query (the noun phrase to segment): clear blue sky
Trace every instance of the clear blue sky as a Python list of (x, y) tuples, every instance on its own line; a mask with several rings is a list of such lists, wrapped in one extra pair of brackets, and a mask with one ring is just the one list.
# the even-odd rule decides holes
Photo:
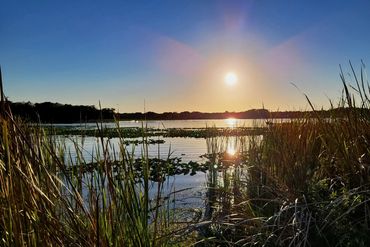
[[(46, 101), (77, 104), (97, 105), (100, 99), (103, 106), (117, 108), (122, 112), (142, 111), (145, 99), (147, 110), (160, 112), (169, 111), (240, 111), (263, 106), (272, 110), (306, 109), (307, 103), (302, 95), (291, 83), (295, 83), (301, 91), (307, 93), (317, 106), (328, 106), (327, 96), (335, 101), (340, 95), (341, 89), (338, 64), (342, 64), (347, 72), (349, 58), (358, 69), (361, 60), (370, 65), (370, 1), (277, 1), (273, 0), (237, 1), (186, 0), (182, 1), (92, 1), (36, 1), (1, 0), (0, 9), (0, 63), (2, 67), (5, 91), (10, 100), (38, 102)], [(237, 84), (231, 87), (224, 84), (224, 76), (231, 70), (239, 77)]]

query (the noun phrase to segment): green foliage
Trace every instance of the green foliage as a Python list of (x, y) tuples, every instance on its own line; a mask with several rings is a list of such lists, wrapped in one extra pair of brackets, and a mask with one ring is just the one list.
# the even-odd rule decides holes
[(13, 114), (15, 115), (34, 122), (59, 123), (69, 123), (80, 122), (95, 121), (104, 119), (114, 120), (114, 109), (110, 108), (104, 108), (99, 110), (94, 106), (75, 105), (55, 103), (48, 102), (38, 103), (33, 104), (29, 102), (8, 102)]
[[(168, 227), (172, 222), (163, 205), (161, 183), (159, 183), (155, 201), (149, 200), (150, 169), (148, 155), (145, 151), (140, 160), (135, 160), (126, 148), (124, 140), (120, 139), (118, 160), (109, 149), (110, 145), (109, 140), (105, 141), (102, 134), (100, 138), (102, 150), (94, 155), (96, 169), (88, 173), (81, 169), (88, 166), (82, 155), (82, 151), (79, 144), (75, 143), (76, 160), (65, 159), (67, 153), (62, 143), (56, 140), (54, 136), (49, 136), (40, 128), (29, 126), (20, 120), (15, 120), (6, 103), (1, 102), (0, 133), (0, 245), (15, 246), (65, 245), (70, 246), (161, 246), (166, 244), (172, 236), (172, 232), (168, 231)], [(135, 178), (133, 166), (140, 166), (143, 175), (139, 181)], [(119, 179), (114, 168), (114, 164), (120, 168)], [(143, 141), (143, 149), (147, 148), (147, 140)], [(156, 172), (157, 178), (161, 176), (160, 172)]]
[(247, 169), (243, 176), (237, 176), (234, 190), (229, 190), (228, 198), (238, 198), (238, 202), (233, 204), (219, 217), (214, 213), (213, 225), (207, 235), (209, 247), (222, 243), (226, 245), (255, 246), (370, 246), (370, 213), (369, 209), (370, 187), (370, 88), (361, 69), (360, 77), (357, 77), (351, 64), (355, 86), (350, 86), (342, 72), (341, 77), (344, 88), (342, 98), (335, 109), (332, 105), (331, 115), (327, 116), (316, 110), (306, 95), (315, 117), (311, 114), (304, 118), (287, 121), (271, 121), (267, 130), (262, 137), (254, 136), (248, 140), (248, 147), (242, 161), (246, 163)]
[[(231, 128), (233, 129), (225, 128), (209, 128), (187, 129), (176, 128), (160, 129), (148, 128), (143, 134), (142, 128), (134, 127), (106, 128), (101, 131), (97, 129), (72, 128), (60, 127), (56, 127), (53, 126), (49, 127), (45, 127), (45, 129), (48, 133), (56, 135), (75, 135), (92, 136), (99, 137), (102, 135), (109, 138), (119, 137), (130, 138), (142, 138), (144, 133), (146, 137), (160, 136), (167, 137), (180, 137), (203, 138), (207, 138), (221, 136), (237, 136), (260, 135), (264, 133), (266, 129), (262, 127), (258, 128), (241, 127)], [(154, 143), (154, 140), (150, 141), (149, 143)]]

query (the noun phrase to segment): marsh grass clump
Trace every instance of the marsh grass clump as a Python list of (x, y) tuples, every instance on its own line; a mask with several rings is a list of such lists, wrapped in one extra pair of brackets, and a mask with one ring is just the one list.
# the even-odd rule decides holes
[[(0, 233), (2, 245), (30, 246), (49, 245), (96, 246), (140, 246), (163, 245), (166, 240), (160, 238), (160, 234), (171, 234), (163, 228), (165, 224), (169, 224), (162, 208), (153, 211), (153, 208), (159, 208), (156, 200), (149, 200), (149, 169), (147, 156), (143, 155), (140, 161), (143, 175), (139, 183), (135, 178), (131, 166), (134, 160), (127, 151), (123, 142), (120, 147), (121, 161), (115, 161), (108, 150), (109, 143), (102, 143), (103, 151), (95, 157), (97, 169), (88, 173), (79, 168), (71, 170), (71, 166), (80, 167), (87, 167), (87, 162), (78, 153), (73, 165), (64, 159), (65, 151), (53, 138), (46, 135), (40, 128), (30, 127), (14, 119), (4, 103), (2, 110), (0, 122), (1, 127), (0, 164)], [(120, 179), (116, 179), (116, 173), (113, 169), (113, 162), (120, 167)], [(156, 197), (161, 198), (161, 188)]]
[(370, 88), (362, 68), (358, 77), (350, 63), (352, 74), (352, 84), (341, 74), (344, 95), (336, 107), (332, 103), (331, 116), (321, 116), (307, 96), (307, 99), (312, 108), (312, 113), (305, 118), (281, 121), (272, 120), (263, 136), (252, 136), (247, 143), (248, 147), (243, 157), (246, 167), (242, 176), (235, 176), (232, 183), (231, 198), (238, 198), (227, 208), (228, 212), (221, 217), (213, 218), (213, 232), (208, 230), (207, 241), (202, 241), (202, 246), (212, 246), (220, 244), (247, 246), (370, 246), (370, 240), (370, 180)]
[[(370, 242), (369, 208), (370, 178), (370, 103), (369, 99), (370, 91), (362, 70), (358, 79), (351, 65), (352, 73), (356, 86), (349, 86), (348, 82), (341, 72), (341, 78), (344, 86), (342, 99), (330, 118), (317, 117), (293, 121), (289, 123), (274, 124), (265, 136), (258, 150), (249, 150), (260, 154), (257, 159), (251, 159), (251, 170), (249, 179), (248, 198), (257, 198), (254, 206), (259, 215), (268, 219), (263, 225), (262, 232), (268, 234), (263, 238), (258, 238), (259, 242), (281, 245), (303, 246), (308, 244), (330, 246), (368, 246)], [(278, 197), (278, 203), (268, 203), (257, 200), (262, 199), (268, 202), (276, 201)]]
[[(30, 125), (13, 116), (2, 93), (0, 111), (0, 246), (163, 246), (172, 240), (175, 232), (171, 226), (173, 218), (169, 207), (164, 207), (167, 202), (162, 196), (163, 183), (153, 184), (150, 180), (150, 169), (147, 149), (148, 141), (143, 127), (142, 154), (140, 160), (135, 160), (132, 153), (126, 149), (125, 141), (121, 137), (118, 148), (111, 145), (109, 141), (100, 136), (101, 148), (91, 155), (91, 159), (95, 162), (97, 168), (90, 172), (82, 171), (88, 163), (82, 154), (81, 145), (75, 144), (76, 157), (72, 159), (64, 145), (53, 136), (47, 135), (43, 129), (35, 125)], [(135, 179), (133, 167), (135, 162), (140, 162), (142, 177), (139, 182)], [(116, 178), (117, 173), (114, 169), (113, 164), (120, 168), (120, 179)], [(153, 186), (157, 186), (154, 195), (148, 192)], [(103, 132), (103, 127), (98, 125), (98, 131)], [(156, 176), (165, 176), (158, 172)]]

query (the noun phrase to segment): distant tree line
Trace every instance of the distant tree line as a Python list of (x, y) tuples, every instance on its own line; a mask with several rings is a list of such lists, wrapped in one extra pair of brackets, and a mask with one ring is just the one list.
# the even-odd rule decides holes
[(255, 119), (266, 118), (270, 115), (269, 111), (264, 109), (260, 109), (258, 110), (254, 109), (243, 112), (231, 112), (207, 113), (195, 111), (193, 112), (186, 111), (182, 112), (168, 112), (160, 113), (150, 112), (142, 113), (138, 112), (134, 113), (122, 113), (119, 115), (121, 120), (141, 120), (145, 119), (152, 120), (173, 120), (196, 119), (215, 119), (236, 118)]
[[(196, 111), (192, 112), (187, 111), (183, 112), (167, 112), (161, 113), (149, 112), (143, 113), (139, 112), (133, 113), (125, 113), (117, 114), (120, 120), (175, 120), (198, 119), (224, 119), (228, 118), (247, 119), (269, 119), (290, 118), (317, 117), (317, 116), (324, 117), (332, 117), (330, 116), (338, 117), (343, 116), (351, 112), (348, 108), (336, 108), (328, 110), (308, 111), (269, 111), (265, 109), (254, 109), (241, 112), (228, 112), (208, 113), (200, 112)], [(370, 111), (367, 109), (358, 108), (355, 110), (359, 111), (363, 114), (369, 115)]]
[[(34, 122), (55, 123), (89, 122), (98, 121), (101, 119), (105, 121), (114, 119), (125, 120), (175, 120), (198, 119), (223, 119), (227, 118), (250, 119), (265, 119), (315, 117), (319, 116), (324, 117), (336, 116), (337, 117), (343, 116), (352, 112), (347, 108), (337, 108), (328, 110), (310, 111), (269, 111), (265, 109), (254, 109), (241, 112), (229, 112), (207, 113), (195, 111), (191, 112), (187, 111), (181, 112), (167, 112), (161, 113), (149, 112), (143, 113), (139, 112), (133, 113), (115, 113), (113, 108), (108, 108), (98, 109), (94, 106), (74, 105), (46, 102), (42, 103), (18, 102), (9, 102), (13, 114)], [(370, 115), (369, 109), (357, 108), (356, 110), (363, 114)]]
[(133, 113), (121, 113), (119, 116), (121, 120), (145, 120), (143, 119), (152, 120), (172, 120), (195, 119), (223, 119), (228, 118), (251, 119), (271, 118), (272, 114), (275, 116), (295, 116), (302, 115), (302, 112), (297, 112), (297, 114), (293, 114), (293, 111), (287, 114), (281, 113), (283, 114), (275, 114), (264, 109), (255, 109), (242, 112), (220, 112), (210, 113), (194, 111), (195, 112), (184, 111), (186, 112), (166, 112), (162, 113), (150, 112), (143, 113), (139, 112)]
[(253, 109), (248, 111), (240, 112), (227, 112), (208, 113), (200, 112), (196, 111), (192, 112), (187, 111), (183, 112), (168, 112), (160, 113), (150, 112), (142, 113), (138, 112), (134, 113), (122, 113), (119, 115), (121, 120), (141, 120), (145, 119), (150, 120), (173, 120), (196, 119), (223, 119), (227, 118), (248, 119), (265, 119), (273, 117), (298, 117), (303, 115), (303, 112), (280, 112), (278, 113), (274, 112), (270, 112), (265, 109)]
[(14, 115), (22, 117), (22, 118), (33, 122), (54, 123), (61, 123), (84, 122), (88, 122), (95, 121), (101, 119), (106, 120), (110, 120), (114, 119), (114, 109), (110, 108), (103, 108), (101, 111), (94, 106), (75, 105), (65, 104), (46, 102), (42, 103), (18, 102), (9, 102), (11, 110)]

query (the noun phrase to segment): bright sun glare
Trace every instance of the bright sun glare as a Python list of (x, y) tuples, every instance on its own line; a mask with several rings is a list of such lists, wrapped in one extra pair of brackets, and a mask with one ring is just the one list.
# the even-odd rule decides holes
[(228, 144), (227, 148), (226, 153), (231, 156), (234, 156), (237, 152), (236, 148), (235, 143), (228, 143)]
[(236, 84), (238, 80), (238, 79), (237, 75), (233, 72), (230, 72), (226, 74), (224, 79), (225, 83), (229, 86), (232, 86)]
[(237, 121), (237, 119), (233, 118), (229, 118), (225, 119), (225, 121), (227, 125), (228, 128), (232, 128), (236, 127)]

